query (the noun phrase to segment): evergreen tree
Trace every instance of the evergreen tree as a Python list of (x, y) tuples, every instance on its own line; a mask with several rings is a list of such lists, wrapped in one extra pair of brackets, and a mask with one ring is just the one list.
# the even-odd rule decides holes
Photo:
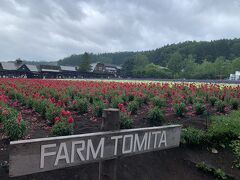
[(91, 64), (91, 60), (90, 55), (86, 52), (85, 52), (82, 57), (82, 61), (79, 67), (79, 71), (86, 72), (90, 70), (91, 69), (91, 65), (89, 64)]

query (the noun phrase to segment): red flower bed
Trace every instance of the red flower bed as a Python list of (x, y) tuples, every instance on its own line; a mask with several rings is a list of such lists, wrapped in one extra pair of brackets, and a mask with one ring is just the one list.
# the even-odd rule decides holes
[(165, 117), (171, 116), (175, 116), (176, 119), (186, 117), (200, 116), (209, 113), (225, 113), (238, 108), (240, 96), (240, 86), (235, 86), (212, 84), (180, 83), (148, 83), (118, 82), (96, 81), (60, 81), (52, 80), (30, 79), (0, 79), (0, 101), (10, 104), (13, 108), (22, 105), (27, 106), (37, 112), (52, 126), (57, 122), (65, 121), (69, 124), (75, 124), (74, 116), (82, 117), (86, 114), (92, 114), (88, 121), (95, 122), (101, 116), (104, 108), (119, 108), (121, 112), (129, 117), (134, 119), (135, 116), (142, 116), (148, 118), (147, 113), (156, 106), (161, 110)]

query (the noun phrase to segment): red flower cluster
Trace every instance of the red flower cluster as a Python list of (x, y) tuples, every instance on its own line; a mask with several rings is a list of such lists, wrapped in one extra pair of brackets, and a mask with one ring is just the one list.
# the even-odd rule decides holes
[(19, 112), (17, 117), (17, 121), (19, 125), (20, 124), (22, 120), (22, 116), (21, 112)]

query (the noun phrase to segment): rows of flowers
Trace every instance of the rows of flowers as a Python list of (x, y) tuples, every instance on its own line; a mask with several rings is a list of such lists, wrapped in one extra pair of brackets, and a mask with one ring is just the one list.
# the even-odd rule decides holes
[(51, 135), (65, 135), (72, 134), (74, 129), (74, 123), (73, 114), (76, 113), (80, 116), (86, 113), (90, 113), (97, 118), (102, 116), (103, 109), (109, 107), (121, 109), (121, 128), (131, 128), (133, 123), (134, 116), (143, 111), (146, 111), (147, 117), (151, 125), (160, 125), (164, 122), (165, 118), (169, 113), (173, 113), (176, 117), (193, 116), (204, 115), (202, 114), (213, 112), (223, 113), (239, 107), (240, 91), (240, 86), (233, 86), (213, 84), (177, 83), (145, 83), (98, 81), (62, 81), (34, 79), (0, 79), (0, 91), (7, 100), (12, 102), (13, 107), (15, 102), (28, 107), (39, 113), (52, 127)]
[(4, 133), (12, 140), (16, 140), (23, 137), (25, 133), (26, 129), (26, 121), (23, 120), (21, 112), (19, 112), (15, 109), (9, 106), (9, 101), (8, 97), (0, 93), (0, 123), (2, 123), (4, 128)]

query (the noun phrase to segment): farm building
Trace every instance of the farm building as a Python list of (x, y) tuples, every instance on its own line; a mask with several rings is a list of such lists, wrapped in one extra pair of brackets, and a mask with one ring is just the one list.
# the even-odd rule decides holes
[(90, 72), (101, 73), (105, 73), (110, 74), (116, 76), (120, 73), (120, 71), (121, 67), (119, 66), (108, 64), (106, 64), (98, 62), (96, 63), (92, 63), (91, 66)]
[(236, 71), (235, 74), (230, 74), (229, 80), (240, 80), (240, 71)]
[(112, 65), (106, 65), (103, 63), (95, 63), (91, 64), (91, 70), (88, 72), (81, 72), (77, 70), (77, 67), (71, 66), (46, 65), (40, 64), (42, 65), (33, 65), (27, 64), (22, 61), (18, 59), (19, 60), (17, 60), (13, 62), (0, 62), (0, 77), (18, 77), (39, 78), (73, 78), (94, 77), (104, 78), (109, 77), (117, 77), (117, 76), (120, 72), (120, 68), (116, 66)]

